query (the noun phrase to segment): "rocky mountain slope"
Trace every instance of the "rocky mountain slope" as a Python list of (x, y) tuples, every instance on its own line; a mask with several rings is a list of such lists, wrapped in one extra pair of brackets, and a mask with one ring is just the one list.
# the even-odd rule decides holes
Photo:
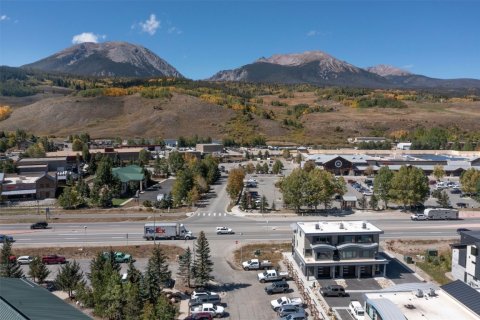
[(105, 42), (103, 43), (83, 43), (75, 45), (36, 62), (22, 66), (25, 68), (37, 69), (48, 72), (56, 72), (86, 76), (111, 77), (169, 77), (184, 78), (174, 67), (151, 51), (141, 46), (123, 42)]
[(302, 53), (274, 55), (268, 58), (261, 58), (250, 64), (231, 70), (222, 70), (208, 79), (214, 81), (233, 81), (265, 83), (282, 83), (286, 84), (305, 83), (317, 85), (352, 87), (383, 88), (418, 89), (459, 89), (480, 88), (480, 80), (472, 79), (437, 79), (411, 73), (396, 67), (385, 65), (379, 65), (363, 69), (338, 59), (321, 51), (309, 51)]
[(361, 87), (375, 87), (382, 88), (388, 86), (388, 81), (382, 77), (337, 59), (332, 56), (320, 51), (308, 51), (298, 54), (274, 55), (268, 58), (261, 58), (251, 64), (246, 65), (237, 69), (221, 71), (210, 78), (211, 81), (232, 81), (255, 82), (282, 83), (290, 84), (301, 83), (306, 83), (320, 85), (350, 86)]

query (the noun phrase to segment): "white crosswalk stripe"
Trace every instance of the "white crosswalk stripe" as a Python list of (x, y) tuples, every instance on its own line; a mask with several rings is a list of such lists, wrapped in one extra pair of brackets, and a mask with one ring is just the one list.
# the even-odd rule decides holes
[[(217, 215), (217, 213), (213, 212), (215, 213), (205, 212), (199, 212), (194, 215), (200, 217), (211, 216), (216, 217)], [(225, 217), (229, 214), (226, 213), (218, 213), (218, 217), (223, 217), (221, 216)]]

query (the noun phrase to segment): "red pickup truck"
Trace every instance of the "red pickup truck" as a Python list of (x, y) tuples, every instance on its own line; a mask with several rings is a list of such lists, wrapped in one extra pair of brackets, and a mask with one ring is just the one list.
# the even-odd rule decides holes
[(42, 262), (45, 264), (64, 264), (67, 262), (65, 257), (56, 255), (48, 255), (42, 257)]

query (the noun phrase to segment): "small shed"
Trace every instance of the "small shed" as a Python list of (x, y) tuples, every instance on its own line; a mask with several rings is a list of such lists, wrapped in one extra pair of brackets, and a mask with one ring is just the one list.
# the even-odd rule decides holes
[(357, 199), (358, 198), (354, 195), (344, 195), (342, 198), (342, 202), (341, 207), (343, 210), (347, 209), (351, 209), (356, 207)]

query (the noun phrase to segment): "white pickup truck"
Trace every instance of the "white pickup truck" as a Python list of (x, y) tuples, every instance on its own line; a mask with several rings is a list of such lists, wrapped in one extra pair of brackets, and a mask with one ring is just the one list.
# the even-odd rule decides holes
[(271, 269), (273, 270), (266, 270), (262, 273), (259, 273), (257, 276), (258, 280), (262, 283), (269, 281), (283, 280), (285, 281), (291, 278), (290, 277), (288, 273), (289, 272), (276, 272), (278, 271)]
[(250, 259), (252, 260), (244, 261), (242, 264), (244, 270), (255, 270), (272, 268), (273, 266), (272, 262), (268, 260), (259, 261), (258, 259)]
[(284, 296), (282, 297), (271, 301), (272, 310), (277, 311), (283, 306), (286, 305), (303, 306), (303, 302), (301, 298), (297, 297), (298, 298), (289, 298)]
[(221, 317), (224, 315), (225, 311), (224, 307), (208, 303), (201, 304), (203, 305), (193, 307), (190, 309), (190, 313), (194, 315), (194, 314), (201, 313), (209, 313), (212, 317)]

